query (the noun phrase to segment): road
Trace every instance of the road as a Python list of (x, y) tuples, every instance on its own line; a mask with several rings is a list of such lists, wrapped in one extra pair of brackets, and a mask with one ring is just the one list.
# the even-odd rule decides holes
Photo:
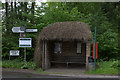
[(2, 73), (2, 77), (5, 78), (45, 78), (43, 77), (48, 78), (59, 77), (63, 77), (61, 76), (56, 76), (52, 75), (54, 76), (42, 74), (35, 74), (31, 73), (19, 72), (7, 71), (3, 71)]
[(7, 71), (3, 71), (2, 74), (2, 78), (3, 76), (2, 80), (120, 80), (120, 79), (117, 78), (119, 77), (113, 76), (115, 77), (105, 76), (107, 77), (103, 76), (104, 77), (100, 76), (93, 76), (95, 75), (91, 76), (87, 76), (83, 75), (79, 76), (69, 76), (65, 75), (67, 76), (63, 75), (65, 76), (61, 75), (55, 75), (41, 74), (35, 74), (29, 73), (25, 72), (27, 73), (23, 72), (19, 72)]

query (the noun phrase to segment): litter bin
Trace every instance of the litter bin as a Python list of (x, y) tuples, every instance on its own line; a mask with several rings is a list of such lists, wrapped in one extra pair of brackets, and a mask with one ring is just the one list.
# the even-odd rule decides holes
[(90, 70), (94, 70), (94, 60), (92, 56), (91, 56), (89, 57), (88, 58), (88, 63), (89, 61), (88, 67), (89, 72)]

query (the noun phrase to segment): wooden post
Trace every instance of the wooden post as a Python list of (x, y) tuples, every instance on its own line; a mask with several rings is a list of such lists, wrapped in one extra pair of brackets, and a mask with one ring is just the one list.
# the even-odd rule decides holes
[(44, 72), (45, 69), (45, 41), (43, 41), (43, 50), (42, 63), (42, 68)]
[(51, 52), (50, 48), (51, 50), (51, 46), (50, 41), (47, 41), (47, 68), (50, 68), (51, 66), (50, 59), (51, 55), (50, 57), (51, 53), (49, 52)]
[(86, 45), (86, 70), (88, 70), (88, 66), (89, 62), (88, 63), (88, 58), (90, 55), (90, 42), (87, 42)]
[(49, 68), (48, 67), (48, 61), (49, 63), (48, 58), (48, 50), (47, 52), (48, 45), (46, 40), (45, 43), (45, 69)]
[(48, 47), (49, 44), (48, 41), (45, 41), (45, 69), (48, 69), (50, 66), (50, 59), (48, 58), (50, 58), (49, 54), (50, 54), (48, 50), (49, 45)]

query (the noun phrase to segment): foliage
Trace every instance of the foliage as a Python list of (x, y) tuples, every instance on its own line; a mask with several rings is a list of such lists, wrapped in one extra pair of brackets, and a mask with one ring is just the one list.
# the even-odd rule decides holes
[(120, 64), (118, 60), (114, 61), (113, 61), (110, 67), (116, 68), (120, 68)]
[(44, 72), (43, 71), (40, 67), (38, 70), (38, 73)]
[(109, 61), (97, 62), (97, 63), (99, 67), (100, 68), (96, 69), (96, 71), (93, 70), (85, 72), (88, 74), (118, 74), (118, 70), (120, 69), (120, 66), (118, 66), (118, 59), (117, 61), (113, 61), (111, 60)]
[[(118, 34), (109, 29), (101, 35), (100, 36), (98, 39), (99, 39), (99, 54), (100, 52), (102, 56), (100, 56), (102, 59), (107, 58), (107, 60), (112, 59), (110, 58), (115, 58), (115, 56), (118, 60), (118, 49), (119, 51), (118, 44), (118, 39), (117, 38)], [(100, 46), (101, 46), (101, 47), (100, 48)], [(107, 57), (104, 57), (105, 56)]]
[[(118, 33), (118, 28), (120, 25), (119, 20), (120, 22), (120, 3), (91, 3), (85, 2), (87, 3), (81, 2), (83, 3), (79, 2), (51, 2), (41, 3), (41, 6), (39, 6), (32, 4), (28, 2), (22, 3), (24, 2), (16, 2), (16, 5), (8, 4), (7, 9), (5, 8), (6, 4), (4, 3), (2, 4), (2, 8), (6, 10), (6, 12), (3, 16), (3, 20), (2, 29), (3, 29), (2, 34), (2, 53), (3, 51), (2, 57), (5, 59), (7, 59), (9, 54), (9, 50), (13, 49), (14, 50), (20, 49), (21, 56), (19, 57), (23, 58), (24, 49), (23, 48), (19, 48), (18, 44), (19, 34), (13, 34), (11, 30), (13, 26), (17, 26), (15, 27), (21, 26), (25, 26), (26, 24), (26, 28), (36, 28), (38, 29), (38, 33), (27, 33), (26, 34), (27, 37), (31, 37), (33, 42), (32, 44), (33, 44), (32, 48), (27, 48), (27, 59), (29, 60), (33, 59), (33, 55), (37, 37), (38, 34), (44, 27), (52, 23), (58, 22), (71, 21), (81, 21), (86, 23), (90, 25), (91, 30), (93, 34), (93, 39), (94, 37), (94, 28), (96, 25), (97, 29), (97, 33), (98, 51), (98, 59), (108, 60), (112, 58), (120, 58), (119, 55), (118, 51), (120, 51), (120, 49), (117, 44), (119, 43), (118, 38), (119, 40)], [(92, 49), (91, 52), (92, 54)], [(12, 9), (13, 7), (13, 11)], [(6, 30), (7, 28), (7, 32)]]
[(3, 60), (2, 63), (2, 67), (5, 68), (18, 68), (25, 69), (29, 69), (33, 70), (36, 69), (36, 66), (34, 62), (25, 62), (17, 59), (15, 60)]
[[(22, 57), (25, 55), (21, 53), (24, 53), (24, 48), (19, 48), (19, 41), (20, 34), (18, 34), (12, 33), (12, 27), (26, 26), (26, 28), (36, 28), (36, 23), (33, 24), (34, 19), (36, 19), (32, 13), (30, 8), (32, 7), (26, 7), (31, 5), (26, 2), (25, 3), (21, 2), (16, 2), (16, 5), (14, 5), (14, 8), (13, 5), (10, 6), (10, 4), (8, 4), (8, 8), (7, 12), (8, 10), (7, 16), (5, 13), (3, 16), (3, 25), (2, 23), (3, 30), (2, 35), (3, 33), (2, 44), (2, 52), (3, 52), (2, 56), (4, 59), (8, 59), (10, 49), (11, 50), (17, 50), (19, 49), (20, 51), (21, 56), (20, 54), (21, 58)], [(31, 60), (33, 57), (34, 49), (33, 49), (31, 48), (27, 48), (27, 56), (28, 58), (26, 59)], [(32, 34), (26, 34), (26, 38), (27, 37), (29, 38), (30, 36), (33, 40), (33, 46), (32, 44), (33, 48), (35, 47), (35, 46), (37, 35), (36, 33)], [(12, 6), (13, 8), (13, 10), (12, 12), (11, 6)], [(3, 4), (4, 6), (7, 4)], [(40, 30), (38, 26), (37, 28)]]

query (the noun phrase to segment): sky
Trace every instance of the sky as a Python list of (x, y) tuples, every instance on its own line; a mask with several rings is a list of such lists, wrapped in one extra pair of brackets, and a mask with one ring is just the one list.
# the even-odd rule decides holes
[[(21, 2), (19, 1), (23, 2), (25, 1), (26, 2), (33, 1), (34, 3), (34, 1), (38, 4), (40, 4), (42, 2), (47, 2), (47, 0), (16, 0), (17, 1)], [(0, 0), (2, 3), (5, 3), (6, 0)], [(9, 3), (11, 0), (7, 0)], [(14, 2), (15, 0), (13, 0)]]
[[(31, 1), (35, 2), (34, 1), (38, 3), (38, 6), (40, 2), (48, 2), (46, 1), (53, 2), (119, 2), (120, 0), (17, 0), (17, 1), (21, 2), (19, 1), (23, 2), (27, 2)], [(5, 3), (6, 0), (0, 0), (2, 3)], [(11, 0), (7, 0), (8, 2), (13, 1)], [(16, 0), (13, 0), (14, 1)]]

